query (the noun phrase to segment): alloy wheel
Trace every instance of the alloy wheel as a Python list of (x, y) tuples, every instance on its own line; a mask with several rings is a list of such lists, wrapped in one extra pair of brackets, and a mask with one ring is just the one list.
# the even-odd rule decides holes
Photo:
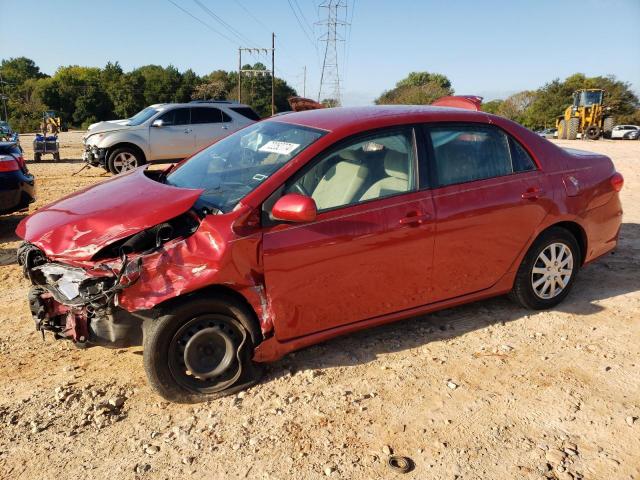
[(119, 173), (135, 169), (138, 165), (137, 158), (132, 153), (126, 152), (122, 152), (115, 156), (113, 163), (115, 170)]
[(531, 275), (531, 282), (534, 293), (540, 298), (545, 299), (550, 299), (556, 297), (566, 288), (569, 283), (574, 270), (574, 260), (570, 247), (563, 243), (556, 242), (545, 247), (540, 253), (533, 267)]

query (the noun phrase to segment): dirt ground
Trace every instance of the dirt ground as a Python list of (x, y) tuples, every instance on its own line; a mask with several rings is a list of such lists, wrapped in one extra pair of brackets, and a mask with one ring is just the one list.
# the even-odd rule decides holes
[[(0, 216), (0, 479), (118, 478), (299, 479), (332, 477), (350, 479), (406, 478), (425, 479), (640, 479), (640, 141), (563, 141), (558, 144), (610, 154), (626, 181), (622, 196), (625, 214), (618, 251), (583, 269), (569, 298), (554, 311), (531, 313), (501, 297), (366, 331), (303, 350), (269, 366), (265, 379), (251, 390), (218, 401), (192, 406), (168, 404), (155, 395), (145, 382), (140, 348), (113, 350), (98, 348), (78, 350), (69, 343), (41, 337), (34, 329), (26, 303), (28, 285), (14, 259), (18, 239), (13, 231), (24, 214)], [(29, 164), (38, 181), (38, 200), (31, 211), (68, 193), (108, 177), (100, 169), (81, 170), (81, 133), (71, 132), (61, 137), (63, 163)], [(386, 465), (389, 450), (412, 458), (416, 468), (405, 476), (394, 472)], [(25, 135), (26, 158), (31, 160), (30, 137)]]

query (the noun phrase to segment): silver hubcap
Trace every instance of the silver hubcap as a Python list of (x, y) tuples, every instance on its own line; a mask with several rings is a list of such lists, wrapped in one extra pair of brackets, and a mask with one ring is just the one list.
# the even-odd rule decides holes
[(537, 296), (543, 299), (550, 299), (555, 297), (561, 293), (567, 286), (571, 278), (574, 266), (572, 253), (569, 247), (562, 243), (553, 243), (548, 246), (541, 252), (536, 261), (533, 268), (531, 278), (533, 290)]
[(120, 172), (131, 170), (137, 167), (137, 161), (136, 157), (132, 154), (127, 152), (121, 152), (115, 157), (114, 162), (114, 166), (117, 171)]

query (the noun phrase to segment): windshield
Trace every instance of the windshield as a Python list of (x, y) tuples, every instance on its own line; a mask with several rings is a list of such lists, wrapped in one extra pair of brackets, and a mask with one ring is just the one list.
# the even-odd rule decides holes
[(232, 210), (239, 200), (255, 189), (260, 184), (303, 150), (324, 135), (324, 132), (307, 127), (271, 121), (254, 124), (212, 145), (181, 164), (167, 176), (167, 183), (176, 187), (205, 189), (198, 202), (206, 207), (217, 209), (225, 213)]
[(153, 107), (147, 107), (130, 118), (126, 125), (136, 126), (141, 124), (147, 120), (160, 111)]
[(602, 91), (581, 91), (581, 97), (580, 104), (584, 106), (589, 106), (602, 103)]

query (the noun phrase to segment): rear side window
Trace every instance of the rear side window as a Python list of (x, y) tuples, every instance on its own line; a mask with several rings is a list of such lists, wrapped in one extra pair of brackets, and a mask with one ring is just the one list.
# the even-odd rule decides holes
[(512, 174), (513, 170), (509, 139), (502, 131), (491, 127), (463, 126), (432, 127), (428, 129), (433, 149), (436, 174), (439, 186), (444, 186)]
[(215, 108), (197, 107), (199, 108), (191, 108), (191, 124), (200, 124), (219, 123), (223, 122), (222, 113), (219, 109)]
[(511, 155), (513, 163), (513, 168), (514, 172), (522, 172), (526, 171), (535, 170), (535, 164), (530, 156), (522, 146), (510, 136), (509, 141), (511, 149)]
[(169, 126), (173, 126), (186, 125), (190, 124), (190, 108), (178, 108), (169, 111), (162, 115), (159, 119), (162, 120), (164, 125)]
[(231, 107), (231, 110), (251, 120), (257, 121), (260, 120), (260, 116), (252, 109), (248, 107)]

